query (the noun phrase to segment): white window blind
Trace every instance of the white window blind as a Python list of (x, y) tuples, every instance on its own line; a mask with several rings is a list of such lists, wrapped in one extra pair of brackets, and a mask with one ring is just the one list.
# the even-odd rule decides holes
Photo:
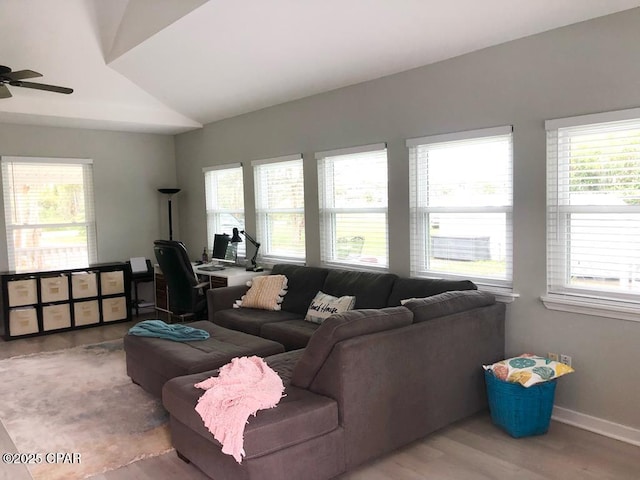
[(344, 265), (369, 268), (388, 268), (388, 188), (387, 153), (385, 144), (368, 146), (315, 154), (318, 162), (321, 250), (321, 262), (326, 265)]
[(2, 173), (9, 268), (17, 272), (40, 271), (85, 267), (97, 261), (96, 231), (93, 192), (92, 165), (90, 160), (13, 157), (2, 157)]
[[(204, 168), (207, 224), (207, 249), (211, 251), (214, 240), (214, 235), (225, 233), (231, 236), (234, 228), (244, 230), (245, 219), (244, 214), (244, 191), (243, 172), (241, 164), (235, 164), (216, 167)], [(244, 241), (238, 244), (237, 253), (239, 257), (244, 257), (246, 250)]]
[(468, 278), (479, 284), (501, 288), (511, 288), (512, 273), (512, 126), (508, 126), (408, 140), (410, 159), (411, 275), (419, 277)]
[(261, 243), (261, 253), (263, 260), (268, 262), (289, 261), (305, 261), (304, 183), (303, 178), (303, 162), (300, 155), (279, 158), (253, 162), (257, 229), (255, 239)]
[(634, 110), (547, 121), (547, 176), (548, 180), (547, 257), (548, 294), (586, 301), (590, 299), (612, 300), (620, 305), (640, 301), (640, 109)]

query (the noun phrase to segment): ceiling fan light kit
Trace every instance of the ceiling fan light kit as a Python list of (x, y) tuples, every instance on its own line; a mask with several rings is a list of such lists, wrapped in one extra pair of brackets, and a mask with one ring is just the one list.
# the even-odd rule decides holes
[(12, 71), (12, 69), (6, 66), (0, 65), (0, 99), (13, 97), (7, 85), (14, 87), (20, 87), (53, 92), (57, 93), (68, 94), (72, 93), (74, 89), (46, 84), (22, 81), (25, 79), (29, 79), (38, 77), (42, 77), (42, 74), (31, 70)]

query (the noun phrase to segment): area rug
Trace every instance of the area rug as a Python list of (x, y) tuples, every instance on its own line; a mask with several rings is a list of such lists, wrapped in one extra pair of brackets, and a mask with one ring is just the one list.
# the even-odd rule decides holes
[(0, 361), (0, 419), (20, 453), (40, 455), (31, 457), (32, 464), (27, 465), (34, 480), (72, 480), (86, 478), (151, 456), (160, 455), (172, 449), (167, 423), (168, 416), (160, 401), (133, 383), (126, 374), (122, 340), (118, 340), (52, 352), (15, 357)]

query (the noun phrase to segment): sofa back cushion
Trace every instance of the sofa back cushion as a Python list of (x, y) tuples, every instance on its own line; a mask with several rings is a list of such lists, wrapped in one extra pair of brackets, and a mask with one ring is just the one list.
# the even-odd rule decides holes
[(337, 297), (348, 296), (355, 296), (355, 309), (367, 309), (382, 308), (387, 306), (387, 301), (394, 283), (398, 277), (394, 274), (383, 274), (357, 271), (335, 270), (330, 270), (321, 289), (324, 293)]
[(340, 314), (333, 315), (324, 321), (311, 337), (304, 352), (295, 366), (290, 384), (303, 388), (308, 388), (331, 352), (335, 344), (341, 341), (358, 336), (380, 332), (410, 325), (413, 318), (412, 312), (402, 306), (393, 308), (353, 310)]
[(468, 280), (464, 280), (458, 281), (454, 280), (436, 279), (398, 278), (395, 282), (388, 300), (388, 306), (396, 306), (401, 305), (401, 300), (412, 298), (422, 298), (442, 293), (447, 291), (476, 290), (477, 286), (472, 282)]
[(281, 307), (283, 311), (298, 313), (304, 316), (308, 309), (314, 296), (322, 289), (329, 270), (324, 268), (313, 267), (285, 264), (278, 264), (273, 267), (272, 272), (273, 275), (279, 274), (287, 276), (288, 282), (288, 291), (283, 300)]
[(408, 301), (403, 305), (410, 310), (411, 310), (414, 316), (414, 323), (416, 323), (481, 307), (495, 304), (495, 297), (493, 294), (476, 290), (468, 290), (464, 291), (450, 291), (424, 298), (415, 299)]

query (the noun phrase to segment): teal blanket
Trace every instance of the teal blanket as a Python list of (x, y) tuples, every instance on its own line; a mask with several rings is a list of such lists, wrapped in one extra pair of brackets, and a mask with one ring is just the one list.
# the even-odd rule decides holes
[(210, 335), (207, 331), (190, 327), (186, 325), (178, 324), (168, 324), (161, 320), (145, 320), (137, 324), (131, 328), (128, 333), (132, 335), (141, 336), (161, 338), (180, 342), (200, 340), (208, 339)]

